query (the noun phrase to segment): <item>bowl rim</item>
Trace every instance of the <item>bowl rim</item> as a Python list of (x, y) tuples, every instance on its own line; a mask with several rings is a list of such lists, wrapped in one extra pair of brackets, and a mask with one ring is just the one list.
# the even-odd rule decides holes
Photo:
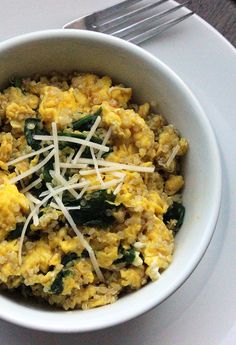
[[(207, 130), (211, 146), (211, 150), (214, 154), (215, 175), (214, 178), (216, 187), (215, 196), (215, 204), (212, 213), (211, 221), (208, 224), (208, 230), (198, 247), (192, 261), (188, 263), (171, 287), (161, 294), (158, 299), (152, 298), (143, 305), (137, 304), (136, 310), (126, 310), (123, 314), (116, 317), (111, 316), (108, 318), (100, 318), (96, 320), (98, 322), (80, 326), (79, 322), (69, 324), (65, 327), (59, 323), (41, 322), (37, 319), (33, 318), (25, 320), (24, 317), (20, 317), (4, 308), (0, 308), (0, 318), (18, 325), (32, 329), (53, 332), (82, 332), (93, 331), (114, 326), (134, 318), (146, 312), (161, 303), (170, 296), (185, 282), (195, 269), (208, 247), (214, 232), (219, 213), (220, 208), (222, 185), (222, 172), (220, 155), (216, 138), (214, 132), (204, 111), (195, 96), (189, 88), (174, 71), (158, 58), (153, 55), (142, 48), (121, 39), (97, 32), (71, 29), (54, 29), (52, 30), (43, 30), (25, 34), (14, 37), (0, 43), (0, 54), (6, 50), (24, 44), (35, 41), (57, 38), (64, 38), (95, 40), (102, 43), (106, 42), (106, 44), (114, 46), (127, 51), (133, 54), (135, 53), (149, 63), (155, 64), (181, 92), (193, 105)], [(15, 303), (12, 301), (6, 301), (6, 303)]]

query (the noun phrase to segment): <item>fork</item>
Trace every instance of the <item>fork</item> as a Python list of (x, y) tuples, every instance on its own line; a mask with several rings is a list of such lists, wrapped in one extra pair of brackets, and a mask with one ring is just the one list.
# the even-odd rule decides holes
[(167, 4), (170, 0), (160, 0), (149, 3), (142, 0), (126, 0), (122, 2), (105, 9), (77, 19), (64, 25), (63, 29), (82, 29), (96, 31), (108, 34), (125, 39), (126, 40), (135, 44), (138, 44), (163, 32), (164, 31), (190, 17), (194, 12), (190, 11), (175, 18), (171, 18), (171, 14), (176, 12), (191, 2), (188, 0), (183, 3), (163, 10), (156, 13), (155, 10), (160, 9), (162, 5)]

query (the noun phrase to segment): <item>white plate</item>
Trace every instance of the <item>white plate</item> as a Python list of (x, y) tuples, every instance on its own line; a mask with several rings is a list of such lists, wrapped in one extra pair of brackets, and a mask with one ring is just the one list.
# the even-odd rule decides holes
[[(164, 61), (185, 81), (195, 94), (208, 115), (217, 136), (223, 160), (223, 194), (222, 205), (217, 227), (210, 245), (203, 259), (191, 276), (177, 292), (159, 306), (150, 312), (132, 321), (109, 329), (87, 334), (58, 335), (27, 330), (0, 320), (0, 344), (13, 345), (69, 345), (87, 344), (96, 345), (119, 345), (123, 344), (140, 345), (236, 345), (236, 275), (235, 271), (236, 253), (236, 218), (234, 214), (234, 206), (236, 202), (236, 185), (235, 181), (236, 161), (236, 145), (235, 141), (236, 121), (236, 105), (235, 101), (236, 87), (236, 53), (233, 47), (218, 33), (198, 17), (194, 16), (158, 38), (145, 43), (143, 47)], [(1, 0), (0, 24), (0, 41), (25, 32), (60, 27), (77, 16), (117, 2), (113, 0), (104, 0), (99, 3), (94, 0), (52, 0), (37, 2), (33, 0), (17, 1)]]

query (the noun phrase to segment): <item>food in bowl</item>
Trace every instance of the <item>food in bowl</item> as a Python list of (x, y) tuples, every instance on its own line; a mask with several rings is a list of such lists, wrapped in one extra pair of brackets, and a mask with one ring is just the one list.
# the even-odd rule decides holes
[(181, 136), (172, 124), (168, 124), (162, 115), (154, 113), (148, 103), (137, 105), (132, 101), (132, 89), (122, 85), (113, 85), (110, 76), (98, 76), (93, 73), (73, 73), (64, 75), (55, 73), (49, 76), (37, 76), (22, 79), (16, 78), (11, 80), (12, 85), (1, 92), (0, 97), (1, 130), (0, 161), (0, 285), (2, 289), (18, 290), (24, 294), (33, 296), (65, 309), (88, 309), (112, 303), (122, 294), (139, 289), (150, 281), (158, 280), (161, 274), (171, 263), (174, 250), (174, 237), (183, 222), (184, 212), (181, 197), (184, 181), (181, 171), (181, 158), (186, 154), (188, 147), (187, 140)]

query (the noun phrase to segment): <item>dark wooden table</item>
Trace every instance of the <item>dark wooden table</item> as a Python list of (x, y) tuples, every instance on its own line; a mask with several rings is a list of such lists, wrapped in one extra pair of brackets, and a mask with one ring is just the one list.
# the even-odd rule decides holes
[[(236, 47), (236, 0), (192, 0), (191, 4), (187, 6), (204, 19), (219, 31), (226, 38)], [(178, 1), (182, 3), (185, 0)]]

